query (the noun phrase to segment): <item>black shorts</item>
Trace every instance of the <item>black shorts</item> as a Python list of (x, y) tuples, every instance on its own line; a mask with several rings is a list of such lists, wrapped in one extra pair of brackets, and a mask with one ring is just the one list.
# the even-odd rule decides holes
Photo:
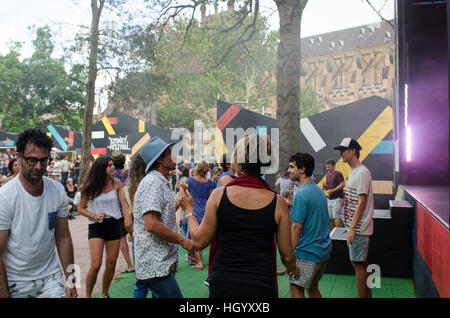
[(124, 223), (124, 219), (123, 217), (120, 219), (118, 219), (120, 228), (120, 238), (125, 237), (128, 233), (125, 227)]
[(88, 239), (97, 238), (103, 239), (105, 241), (110, 241), (117, 240), (121, 238), (121, 232), (120, 219), (109, 218), (105, 218), (102, 223), (96, 223), (88, 225)]

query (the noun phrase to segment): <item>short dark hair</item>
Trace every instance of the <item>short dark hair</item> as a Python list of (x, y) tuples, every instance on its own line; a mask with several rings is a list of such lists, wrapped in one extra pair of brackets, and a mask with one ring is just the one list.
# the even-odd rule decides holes
[(325, 164), (329, 164), (335, 166), (335, 161), (331, 159), (330, 159), (326, 161)]
[(118, 162), (113, 162), (113, 164), (115, 168), (116, 169), (120, 169), (120, 170), (124, 168), (126, 160), (125, 157), (124, 159)]
[(360, 156), (360, 150), (358, 149), (354, 149), (355, 151), (355, 155), (359, 160)]
[(314, 171), (315, 163), (314, 158), (310, 155), (311, 154), (298, 152), (294, 155), (293, 155), (289, 158), (289, 162), (295, 162), (297, 167), (297, 168), (301, 169), (301, 168), (305, 167), (305, 176), (310, 177)]
[(23, 154), (28, 143), (31, 143), (39, 148), (43, 148), (47, 149), (50, 153), (53, 146), (53, 142), (51, 138), (47, 136), (47, 134), (42, 130), (38, 128), (29, 128), (20, 133), (16, 142), (16, 152)]
[(230, 170), (231, 166), (230, 154), (226, 153), (225, 153), (221, 156), (220, 165), (221, 166), (223, 171), (227, 171)]

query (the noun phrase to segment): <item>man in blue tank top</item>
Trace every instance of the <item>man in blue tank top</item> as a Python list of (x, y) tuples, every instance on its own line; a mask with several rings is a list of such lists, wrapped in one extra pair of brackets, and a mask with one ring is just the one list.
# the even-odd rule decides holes
[(328, 213), (327, 198), (321, 189), (313, 182), (311, 177), (314, 169), (314, 160), (312, 156), (306, 153), (297, 153), (289, 158), (289, 171), (291, 181), (298, 181), (300, 186), (299, 190), (295, 193), (290, 215), (292, 223), (291, 233), (292, 237), (292, 245), (295, 246), (295, 252), (297, 260), (297, 264), (300, 268), (300, 276), (298, 280), (289, 277), (291, 296), (297, 298), (304, 298), (304, 289), (306, 288), (310, 298), (322, 298), (318, 288), (318, 283), (326, 269), (327, 264), (331, 254), (332, 243), (329, 235), (330, 231)]
[(216, 185), (216, 187), (224, 186), (226, 185), (234, 179), (234, 173), (235, 173), (231, 166), (230, 154), (223, 154), (221, 159), (221, 163), (220, 163), (223, 170), (223, 172), (218, 179)]

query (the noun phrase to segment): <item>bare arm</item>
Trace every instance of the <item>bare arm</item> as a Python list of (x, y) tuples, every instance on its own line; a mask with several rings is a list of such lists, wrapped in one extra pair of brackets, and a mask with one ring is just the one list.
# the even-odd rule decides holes
[(349, 231), (347, 238), (347, 245), (352, 244), (354, 240), (355, 230), (358, 223), (363, 213), (367, 203), (367, 194), (359, 194), (359, 198), (357, 206), (350, 226)]
[(338, 186), (332, 189), (329, 189), (328, 191), (330, 194), (336, 192), (340, 191), (341, 190), (345, 187), (345, 181), (342, 181)]
[[(73, 273), (68, 272), (69, 265), (74, 264), (74, 254), (72, 241), (67, 218), (62, 218), (58, 217), (55, 226), (55, 238), (56, 246), (58, 254), (66, 279)], [(77, 298), (77, 291), (75, 287), (66, 290), (67, 296), (69, 298)]]
[(160, 213), (156, 211), (149, 211), (144, 214), (144, 224), (146, 231), (150, 232), (162, 240), (172, 243), (179, 244), (185, 249), (189, 251), (193, 251), (194, 246), (192, 241), (176, 233), (170, 229), (163, 223), (161, 222), (159, 217)]
[(7, 277), (6, 273), (6, 269), (3, 260), (3, 254), (7, 244), (9, 234), (9, 230), (0, 230), (0, 298), (10, 298), (10, 296)]
[(122, 187), (119, 193), (119, 197), (122, 205), (122, 209), (124, 217), (124, 225), (128, 233), (132, 236), (133, 234), (133, 222), (129, 205), (125, 197), (125, 191)]
[(304, 224), (293, 221), (291, 228), (292, 241), (292, 245), (294, 248), (295, 249), (300, 239), (302, 233), (303, 227), (303, 225)]
[[(207, 202), (204, 217), (200, 225), (198, 223), (196, 217), (192, 216), (188, 217), (188, 225), (190, 234), (196, 248), (198, 249), (202, 249), (209, 245), (215, 235), (217, 226), (217, 211), (220, 200), (223, 193), (223, 187), (219, 187), (212, 192)], [(180, 204), (185, 211), (186, 215), (188, 215), (194, 211), (192, 197), (189, 192), (183, 188), (183, 194), (181, 197)]]
[(291, 238), (289, 210), (286, 204), (285, 200), (278, 198), (277, 203), (275, 214), (277, 226), (277, 231), (276, 236), (281, 260), (287, 269), (288, 273), (291, 274), (296, 273), (296, 258), (293, 247)]
[(79, 214), (80, 214), (94, 220), (98, 220), (105, 215), (107, 214), (103, 212), (102, 213), (104, 214), (95, 214), (87, 210), (87, 206), (88, 206), (86, 197), (83, 193), (82, 195), (79, 203), (78, 210)]

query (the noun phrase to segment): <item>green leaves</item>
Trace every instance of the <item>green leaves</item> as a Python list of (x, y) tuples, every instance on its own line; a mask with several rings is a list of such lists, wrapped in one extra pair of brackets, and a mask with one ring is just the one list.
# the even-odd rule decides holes
[(28, 127), (42, 127), (50, 123), (68, 125), (73, 129), (77, 130), (81, 129), (81, 119), (79, 115), (79, 110), (84, 103), (84, 87), (78, 83), (82, 81), (80, 72), (66, 72), (63, 59), (56, 59), (52, 57), (54, 46), (50, 28), (47, 26), (36, 30), (36, 37), (33, 41), (34, 51), (30, 58), (20, 61), (20, 45), (11, 48), (8, 54), (0, 57), (0, 113), (5, 115), (2, 124), (2, 130), (13, 132), (19, 132)]

